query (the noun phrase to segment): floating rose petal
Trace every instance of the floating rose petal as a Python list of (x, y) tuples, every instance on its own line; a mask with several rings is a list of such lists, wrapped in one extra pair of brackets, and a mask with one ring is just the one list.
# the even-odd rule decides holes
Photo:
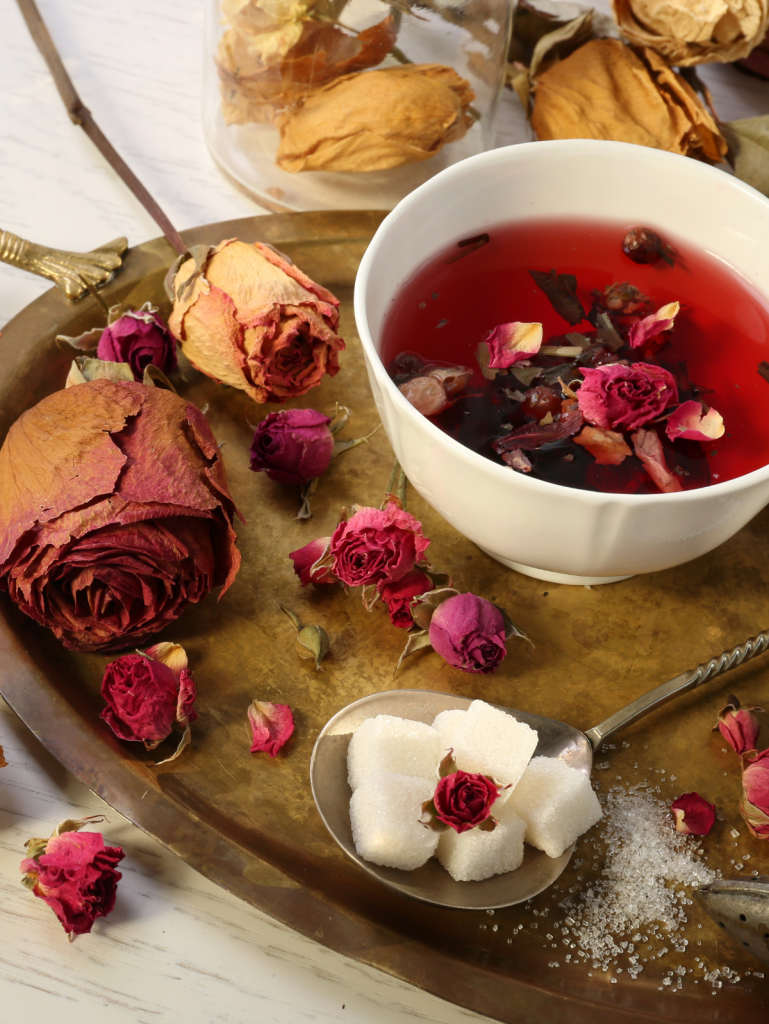
[(515, 450), (533, 450), (555, 441), (561, 440), (578, 432), (583, 424), (583, 415), (576, 403), (571, 402), (566, 410), (561, 414), (560, 418), (547, 425), (531, 424), (520, 427), (513, 431), (504, 438), (494, 442), (492, 446), (500, 455)]
[(673, 441), (680, 437), (701, 441), (709, 441), (717, 439), (724, 435), (725, 429), (722, 416), (713, 408), (704, 413), (701, 403), (694, 400), (683, 402), (669, 417), (666, 424), (666, 434)]
[(654, 313), (635, 323), (631, 327), (629, 333), (629, 344), (631, 348), (639, 348), (652, 338), (673, 327), (675, 318), (680, 309), (680, 303), (676, 301), (665, 305)]
[(532, 466), (530, 461), (520, 448), (516, 448), (509, 452), (501, 452), (502, 461), (513, 469), (522, 472), (527, 473), (531, 472)]
[(719, 731), (723, 737), (739, 755), (756, 750), (760, 729), (760, 725), (755, 712), (764, 712), (763, 708), (755, 706), (741, 706), (740, 702), (736, 696), (730, 694), (725, 705), (720, 709), (717, 722), (713, 727), (713, 731)]
[(426, 416), (435, 416), (445, 410), (449, 404), (447, 394), (441, 382), (433, 376), (421, 376), (413, 378), (399, 386), (399, 390), (415, 409)]
[(489, 367), (493, 369), (506, 369), (518, 362), (529, 359), (538, 353), (543, 339), (542, 323), (513, 322), (496, 326), (485, 340), (490, 352)]
[(661, 442), (656, 431), (640, 429), (631, 435), (635, 453), (642, 462), (648, 474), (661, 491), (668, 493), (682, 491), (682, 486), (678, 477), (671, 473), (667, 466)]
[(626, 457), (632, 455), (632, 451), (626, 443), (622, 434), (599, 427), (585, 426), (581, 433), (574, 438), (575, 442), (588, 450), (592, 454), (599, 465), (620, 465)]
[(706, 835), (711, 831), (716, 817), (716, 808), (705, 800), (698, 793), (688, 793), (682, 795), (672, 803), (671, 808), (675, 817), (675, 827), (676, 831), (683, 834)]
[(254, 700), (248, 708), (248, 716), (252, 730), (251, 753), (266, 751), (274, 758), (293, 733), (294, 729), (294, 720), (292, 710), (288, 705)]

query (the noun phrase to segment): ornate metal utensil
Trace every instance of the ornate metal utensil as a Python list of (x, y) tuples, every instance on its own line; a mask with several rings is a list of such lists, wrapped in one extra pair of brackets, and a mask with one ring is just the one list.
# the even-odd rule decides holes
[(694, 892), (695, 897), (714, 921), (739, 945), (758, 959), (769, 964), (769, 875), (734, 879), (720, 879), (710, 884), (699, 887)]
[(21, 238), (10, 232), (0, 230), (0, 261), (53, 281), (64, 293), (69, 300), (74, 301), (90, 290), (94, 290), (108, 281), (122, 265), (122, 256), (128, 245), (126, 237), (118, 238), (88, 253), (77, 253), (50, 248)]

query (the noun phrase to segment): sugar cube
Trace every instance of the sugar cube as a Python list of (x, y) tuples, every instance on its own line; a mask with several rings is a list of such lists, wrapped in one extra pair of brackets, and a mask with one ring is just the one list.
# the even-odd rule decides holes
[[(523, 860), (526, 822), (506, 806), (499, 811), (500, 817), (494, 831), (488, 832), (475, 828), (460, 834), (452, 829), (440, 834), (437, 855), (439, 861), (456, 881), (479, 881), (518, 868)], [(496, 817), (494, 806), (491, 813)]]
[(587, 775), (558, 759), (539, 756), (532, 759), (509, 798), (508, 806), (526, 821), (526, 842), (542, 850), (550, 857), (559, 857), (574, 840), (603, 817), (601, 807)]
[(433, 796), (435, 786), (432, 782), (422, 778), (409, 777), (401, 774), (374, 771), (355, 789), (350, 802), (350, 811), (353, 839), (358, 854), (368, 861), (388, 867), (412, 870), (424, 864), (434, 853), (438, 844), (439, 834), (421, 823), (422, 805)]
[(458, 709), (452, 709), (441, 712), (437, 715), (432, 726), (438, 732), (442, 755), (450, 748), (453, 747), (453, 739), (457, 729), (466, 715), (465, 711)]
[(353, 734), (348, 747), (348, 778), (351, 789), (355, 789), (362, 784), (371, 772), (381, 771), (428, 779), (432, 781), (433, 789), (437, 783), (437, 769), (442, 755), (438, 734), (432, 727), (420, 722), (387, 715), (380, 715), (364, 721)]
[[(459, 768), (469, 772), (479, 773), (490, 776), (503, 785), (516, 785), (536, 748), (538, 740), (536, 731), (506, 713), (480, 700), (475, 700), (471, 704), (453, 737), (454, 758)], [(506, 799), (510, 792), (506, 790), (502, 798)]]

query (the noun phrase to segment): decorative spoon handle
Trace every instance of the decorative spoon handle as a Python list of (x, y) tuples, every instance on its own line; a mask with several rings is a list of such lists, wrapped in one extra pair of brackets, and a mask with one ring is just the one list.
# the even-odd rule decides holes
[(89, 253), (77, 253), (50, 248), (23, 239), (9, 232), (0, 230), (0, 261), (51, 280), (63, 291), (68, 299), (76, 300), (88, 291), (106, 282), (121, 265), (122, 255), (127, 247), (127, 238), (119, 238)]
[(762, 653), (769, 648), (769, 630), (765, 630), (728, 651), (701, 664), (695, 669), (681, 674), (657, 687), (634, 701), (585, 733), (594, 750), (609, 737), (677, 697), (698, 687), (703, 684)]

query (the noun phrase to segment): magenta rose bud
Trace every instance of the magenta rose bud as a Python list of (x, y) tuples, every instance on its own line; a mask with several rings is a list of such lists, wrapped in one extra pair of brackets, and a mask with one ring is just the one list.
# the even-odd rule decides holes
[(757, 743), (760, 730), (760, 724), (755, 712), (763, 712), (764, 709), (756, 706), (742, 706), (736, 696), (729, 694), (726, 705), (719, 711), (718, 720), (712, 731), (718, 730), (739, 756), (757, 749)]
[(615, 363), (592, 368), (584, 367), (582, 371), (584, 380), (577, 393), (579, 409), (586, 420), (595, 426), (612, 430), (619, 429), (635, 430), (662, 414), (667, 406), (679, 400), (675, 378), (666, 369), (655, 365), (638, 362), (630, 366)]
[(121, 847), (106, 847), (101, 833), (86, 833), (68, 831), (52, 837), (46, 841), (33, 841), (37, 850), (36, 855), (23, 860), (20, 869), (24, 875), (23, 882), (39, 898), (44, 900), (51, 908), (68, 934), (82, 934), (90, 932), (96, 918), (106, 916), (114, 907), (118, 882), (122, 876), (115, 866), (125, 857)]
[(147, 749), (152, 749), (170, 735), (175, 720), (186, 726), (198, 717), (194, 710), (195, 688), (193, 677), (185, 667), (177, 674), (169, 664), (141, 654), (131, 654), (120, 657), (106, 666), (101, 691), (107, 705), (100, 715), (120, 739), (143, 742)]
[(697, 793), (687, 793), (676, 799), (670, 806), (674, 816), (676, 831), (683, 834), (706, 835), (711, 831), (716, 818), (716, 806), (710, 804)]
[(758, 839), (769, 840), (769, 749), (761, 752), (745, 769), (742, 776), (743, 792), (740, 800), (739, 809), (751, 833)]
[(481, 824), (489, 818), (492, 806), (499, 795), (499, 789), (490, 779), (482, 775), (459, 770), (442, 778), (439, 782), (433, 799), (438, 820), (448, 825), (457, 832), (461, 834)]
[(100, 360), (126, 363), (130, 366), (136, 380), (142, 381), (145, 366), (152, 364), (167, 374), (177, 369), (176, 341), (166, 325), (155, 309), (147, 304), (146, 308), (126, 313), (105, 328), (98, 343), (96, 354)]
[(432, 616), (429, 628), (429, 637), (432, 647), (450, 664), (467, 672), (487, 674), (495, 670), (506, 654), (505, 638), (506, 632), (502, 612), (487, 600), (466, 592), (449, 598), (438, 606)]
[(334, 440), (329, 427), (331, 419), (312, 409), (295, 409), (270, 413), (260, 424), (256, 430), (250, 450), (250, 468), (256, 472), (266, 472), (270, 478), (280, 483), (291, 485), (304, 485), (314, 478), (322, 475), (328, 467), (334, 449)]
[(293, 568), (303, 587), (311, 583), (318, 586), (334, 584), (340, 581), (326, 565), (313, 570), (315, 564), (325, 552), (330, 542), (331, 537), (323, 537), (312, 541), (303, 547), (288, 554), (294, 564)]
[(399, 628), (410, 628), (415, 624), (411, 613), (410, 606), (412, 599), (435, 589), (433, 583), (429, 576), (421, 570), (416, 568), (396, 582), (384, 584), (380, 590), (380, 594), (387, 607), (392, 624)]
[(354, 514), (347, 522), (338, 525), (331, 539), (330, 552), (334, 559), (333, 571), (342, 582), (349, 586), (382, 585), (399, 580), (412, 570), (416, 562), (420, 561), (430, 542), (423, 534), (420, 522), (392, 502), (383, 510), (367, 507), (353, 506)]

